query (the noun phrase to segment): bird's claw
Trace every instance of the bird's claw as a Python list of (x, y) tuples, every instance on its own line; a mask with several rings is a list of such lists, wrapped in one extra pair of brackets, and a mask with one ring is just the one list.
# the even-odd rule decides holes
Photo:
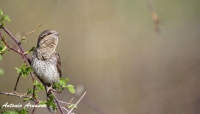
[(53, 91), (52, 85), (49, 87), (47, 87), (47, 93), (49, 93), (52, 89)]

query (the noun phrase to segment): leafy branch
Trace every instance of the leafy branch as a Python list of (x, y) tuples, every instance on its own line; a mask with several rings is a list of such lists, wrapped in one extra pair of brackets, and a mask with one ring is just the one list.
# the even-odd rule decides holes
[[(75, 90), (73, 85), (68, 84), (69, 80), (69, 78), (64, 79), (62, 78), (60, 79), (58, 83), (57, 83), (52, 86), (56, 89), (50, 91), (50, 99), (46, 101), (42, 101), (38, 100), (38, 95), (36, 94), (40, 91), (44, 90), (44, 87), (43, 82), (40, 80), (42, 83), (38, 82), (35, 77), (34, 74), (34, 73), (31, 67), (31, 61), (27, 54), (33, 51), (34, 49), (34, 47), (33, 47), (27, 51), (26, 52), (22, 46), (22, 43), (26, 36), (29, 34), (33, 33), (38, 30), (38, 28), (42, 25), (40, 25), (34, 30), (30, 32), (28, 32), (19, 40), (6, 28), (3, 26), (5, 25), (4, 22), (6, 21), (11, 22), (10, 18), (6, 15), (3, 15), (3, 11), (1, 9), (0, 11), (0, 30), (2, 30), (14, 41), (18, 48), (13, 48), (6, 40), (2, 33), (2, 31), (0, 31), (0, 60), (2, 60), (2, 56), (10, 51), (13, 51), (22, 57), (23, 61), (23, 65), (22, 63), (21, 67), (15, 67), (15, 70), (16, 68), (18, 74), (19, 74), (17, 79), (16, 84), (14, 88), (14, 92), (0, 92), (0, 94), (11, 96), (13, 96), (23, 98), (23, 101), (32, 101), (36, 104), (35, 105), (45, 104), (48, 106), (53, 106), (54, 109), (59, 109), (62, 114), (64, 114), (63, 110), (67, 112), (67, 114), (72, 114), (72, 112), (77, 106), (77, 105), (84, 96), (85, 96), (86, 92), (83, 95), (75, 104), (71, 103), (71, 101), (67, 103), (68, 102), (60, 101), (58, 100), (57, 95), (61, 93), (61, 91), (67, 88), (69, 92), (73, 93), (71, 94), (75, 93)], [(21, 76), (25, 78), (30, 75), (31, 76), (33, 83), (33, 87), (32, 89), (26, 86), (27, 90), (27, 92), (25, 93), (20, 93), (16, 92), (18, 83)], [(20, 114), (28, 114), (28, 112), (26, 108), (22, 108), (24, 109), (12, 111), (8, 111), (1, 112), (4, 114), (15, 114), (13, 113)], [(34, 114), (36, 107), (34, 107), (31, 113), (32, 114)], [(0, 70), (0, 74), (3, 74), (4, 72), (1, 68)], [(63, 103), (67, 106), (62, 107), (60, 103)], [(54, 101), (55, 99), (56, 103), (55, 105)]]

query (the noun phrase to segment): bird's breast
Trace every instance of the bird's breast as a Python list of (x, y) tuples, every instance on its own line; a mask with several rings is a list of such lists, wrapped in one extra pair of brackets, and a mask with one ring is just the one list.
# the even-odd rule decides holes
[(53, 60), (48, 60), (46, 61), (38, 60), (36, 57), (32, 59), (32, 67), (35, 73), (43, 82), (51, 84), (58, 82), (60, 78), (59, 75), (57, 68)]

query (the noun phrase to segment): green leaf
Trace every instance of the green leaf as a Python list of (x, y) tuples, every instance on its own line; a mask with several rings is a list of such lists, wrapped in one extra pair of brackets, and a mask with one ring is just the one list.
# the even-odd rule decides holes
[(28, 74), (29, 73), (32, 71), (31, 67), (26, 67), (25, 70)]
[(16, 67), (15, 68), (17, 71), (17, 73), (21, 73), (21, 69)]
[(5, 45), (4, 47), (0, 47), (0, 54), (4, 54), (8, 51), (6, 50), (7, 48)]
[(71, 104), (67, 107), (70, 108), (76, 108), (78, 107), (73, 104)]
[(21, 42), (27, 42), (27, 39), (24, 37), (23, 36)]
[(39, 82), (36, 80), (34, 80), (34, 85), (38, 85)]
[(20, 110), (16, 109), (14, 110), (18, 113), (16, 114), (28, 114), (28, 112), (26, 108), (24, 108)]
[(27, 90), (28, 90), (27, 94), (33, 93), (33, 90), (30, 88), (26, 86)]
[(6, 51), (7, 47), (5, 45), (4, 48), (1, 50), (2, 52)]
[(66, 84), (71, 80), (68, 78), (65, 79)]
[(56, 105), (54, 101), (54, 96), (52, 94), (47, 101), (46, 104), (48, 106), (52, 106), (53, 108), (54, 111), (56, 109)]
[(28, 53), (33, 51), (35, 48), (36, 47), (33, 47), (28, 51), (23, 54), (28, 54)]
[(32, 98), (24, 98), (23, 101), (24, 102), (31, 99)]
[(65, 88), (69, 88), (68, 89), (71, 93), (75, 93), (75, 90), (73, 85), (65, 85), (69, 82), (69, 78), (65, 78), (67, 79), (60, 78), (59, 82), (54, 84), (53, 87), (58, 91), (56, 92), (61, 92), (61, 90), (64, 90)]
[(47, 101), (40, 101), (39, 104), (43, 105), (47, 103)]
[(27, 67), (26, 64), (24, 64), (20, 67), (22, 68), (19, 68), (15, 67), (15, 68), (17, 71), (17, 73), (21, 74), (24, 78), (32, 72), (32, 71), (31, 67)]
[(0, 75), (3, 75), (4, 74), (4, 70), (0, 68)]
[(54, 88), (58, 88), (59, 87), (59, 83), (55, 83), (53, 86)]
[(4, 28), (4, 23), (0, 22), (1, 23), (0, 30), (3, 26)]
[(42, 84), (38, 84), (37, 86), (39, 90), (44, 90), (44, 86)]
[(36, 79), (33, 84), (34, 85), (37, 87), (37, 90), (35, 91), (39, 92), (40, 90), (44, 90), (44, 87), (42, 83), (39, 83)]
[(70, 104), (68, 107), (68, 108), (72, 108), (74, 105), (75, 104)]
[(1, 114), (19, 114), (15, 111), (5, 111)]
[(75, 93), (75, 90), (73, 85), (67, 85), (68, 90), (73, 94)]
[(4, 18), (4, 20), (9, 21), (7, 22), (11, 22), (10, 18), (8, 18), (10, 17), (6, 15)]
[(67, 88), (69, 86), (63, 85), (62, 84), (62, 88)]
[(59, 82), (60, 85), (65, 85), (66, 83), (64, 79), (60, 79)]
[(6, 20), (6, 21), (11, 22), (10, 18), (6, 15), (2, 16), (2, 18), (0, 20), (1, 23)]
[(34, 97), (37, 98), (38, 98), (38, 94), (37, 96), (36, 92), (34, 92)]
[(2, 60), (2, 55), (0, 53), (0, 60)]

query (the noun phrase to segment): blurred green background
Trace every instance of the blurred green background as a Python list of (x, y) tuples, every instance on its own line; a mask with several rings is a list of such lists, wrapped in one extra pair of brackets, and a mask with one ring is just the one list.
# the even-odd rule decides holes
[[(60, 32), (59, 43), (57, 51), (61, 55), (63, 75), (64, 78), (70, 78), (70, 84), (72, 84), (77, 88), (85, 87), (83, 91), (87, 91), (86, 95), (76, 110), (76, 114), (200, 114), (200, 31), (200, 0), (153, 0), (154, 7), (160, 19), (164, 21), (160, 28), (162, 32), (158, 33), (154, 30), (154, 26), (146, 0), (47, 0), (0, 0), (0, 8), (11, 18), (12, 22), (6, 23), (6, 27), (16, 36), (20, 35), (33, 30), (40, 24), (42, 25), (37, 32), (27, 36), (28, 42), (22, 45), (27, 50), (36, 45), (38, 36), (44, 29), (53, 29)], [(0, 68), (5, 69), (5, 74), (0, 77), (0, 91), (5, 91), (12, 92), (18, 75), (14, 67), (19, 67), (23, 62), (20, 56), (13, 52), (10, 52), (3, 56), (3, 61), (0, 61)], [(26, 92), (26, 86), (32, 87), (32, 81), (29, 76), (28, 78), (19, 80), (18, 92)], [(7, 102), (16, 104), (22, 103), (22, 99), (0, 95), (0, 105)], [(64, 91), (59, 97), (60, 100), (69, 101), (73, 96), (68, 91)], [(36, 109), (36, 114), (41, 113), (49, 113), (46, 108)], [(39, 94), (39, 98), (44, 100), (47, 98), (44, 91)], [(75, 98), (74, 103), (79, 99)]]

